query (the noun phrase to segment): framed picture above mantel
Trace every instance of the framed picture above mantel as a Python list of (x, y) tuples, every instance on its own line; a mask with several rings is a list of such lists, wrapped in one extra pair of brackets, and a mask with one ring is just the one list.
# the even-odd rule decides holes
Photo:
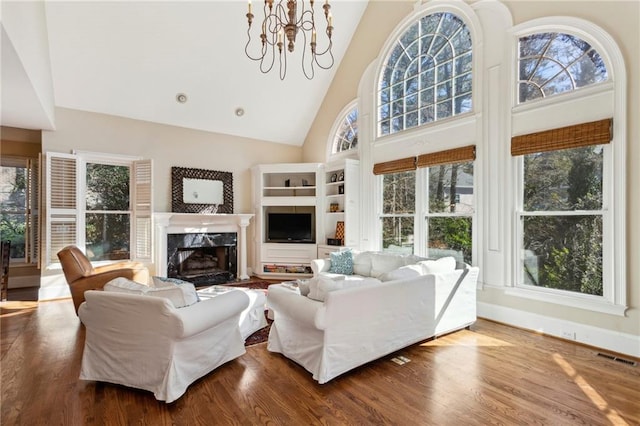
[(192, 168), (172, 167), (172, 212), (179, 213), (218, 213), (233, 214), (233, 176), (231, 172), (218, 171)]

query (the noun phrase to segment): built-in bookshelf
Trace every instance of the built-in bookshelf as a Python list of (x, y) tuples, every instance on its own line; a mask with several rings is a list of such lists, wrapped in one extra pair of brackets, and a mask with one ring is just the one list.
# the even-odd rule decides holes
[[(310, 263), (317, 255), (317, 242), (322, 236), (317, 222), (322, 216), (318, 203), (322, 201), (319, 196), (320, 189), (317, 185), (321, 182), (321, 163), (288, 163), (286, 164), (269, 164), (256, 166), (252, 169), (253, 179), (253, 201), (255, 213), (255, 248), (253, 274), (265, 278), (274, 278), (307, 277), (311, 275)], [(307, 241), (303, 243), (283, 241), (279, 242), (270, 241), (268, 234), (268, 220), (270, 213), (281, 214), (294, 214), (301, 213), (310, 214), (312, 219), (312, 242)]]

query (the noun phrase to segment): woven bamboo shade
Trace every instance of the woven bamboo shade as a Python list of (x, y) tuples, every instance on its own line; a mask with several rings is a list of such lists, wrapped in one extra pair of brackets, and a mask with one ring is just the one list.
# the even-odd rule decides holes
[(601, 144), (608, 144), (612, 139), (612, 130), (613, 118), (559, 128), (546, 131), (511, 137), (511, 152), (512, 156), (572, 148)]
[(417, 167), (430, 167), (439, 165), (452, 164), (472, 161), (475, 160), (475, 145), (468, 146), (427, 154), (423, 154), (417, 157)]
[(387, 174), (408, 171), (416, 169), (416, 157), (410, 157), (406, 158), (375, 164), (373, 168), (373, 175)]

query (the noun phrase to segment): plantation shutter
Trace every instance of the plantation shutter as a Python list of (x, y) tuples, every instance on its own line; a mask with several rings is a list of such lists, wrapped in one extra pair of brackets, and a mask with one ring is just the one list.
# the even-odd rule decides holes
[(40, 172), (41, 168), (41, 155), (36, 158), (28, 159), (27, 164), (27, 211), (25, 249), (26, 262), (40, 267), (40, 236), (41, 224), (40, 220), (41, 202), (40, 192), (41, 178)]
[(133, 187), (134, 191), (133, 196), (133, 227), (134, 249), (132, 254), (132, 258), (139, 261), (143, 261), (151, 262), (152, 258), (153, 231), (152, 222), (153, 205), (152, 200), (152, 160), (140, 160), (133, 163)]
[(541, 152), (581, 147), (602, 144), (608, 144), (613, 138), (612, 132), (613, 118), (607, 119), (559, 128), (523, 135), (511, 137), (511, 152), (512, 156), (516, 156)]
[(78, 161), (75, 155), (49, 152), (46, 156), (46, 201), (45, 205), (46, 211), (46, 232), (45, 239), (46, 254), (43, 260), (45, 266), (59, 262), (57, 252), (67, 245), (78, 244), (79, 231), (78, 226), (78, 190), (77, 185)]

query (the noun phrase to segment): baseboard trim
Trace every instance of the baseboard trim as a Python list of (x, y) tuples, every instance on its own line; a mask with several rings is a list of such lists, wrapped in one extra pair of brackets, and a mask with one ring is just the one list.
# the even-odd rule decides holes
[(11, 289), (32, 287), (36, 287), (40, 286), (40, 275), (27, 275), (23, 276), (14, 276), (16, 277), (9, 276), (8, 288)]
[(640, 358), (640, 338), (634, 335), (596, 327), (565, 320), (545, 316), (488, 303), (477, 302), (477, 316), (483, 318), (525, 329), (599, 348), (634, 357)]

